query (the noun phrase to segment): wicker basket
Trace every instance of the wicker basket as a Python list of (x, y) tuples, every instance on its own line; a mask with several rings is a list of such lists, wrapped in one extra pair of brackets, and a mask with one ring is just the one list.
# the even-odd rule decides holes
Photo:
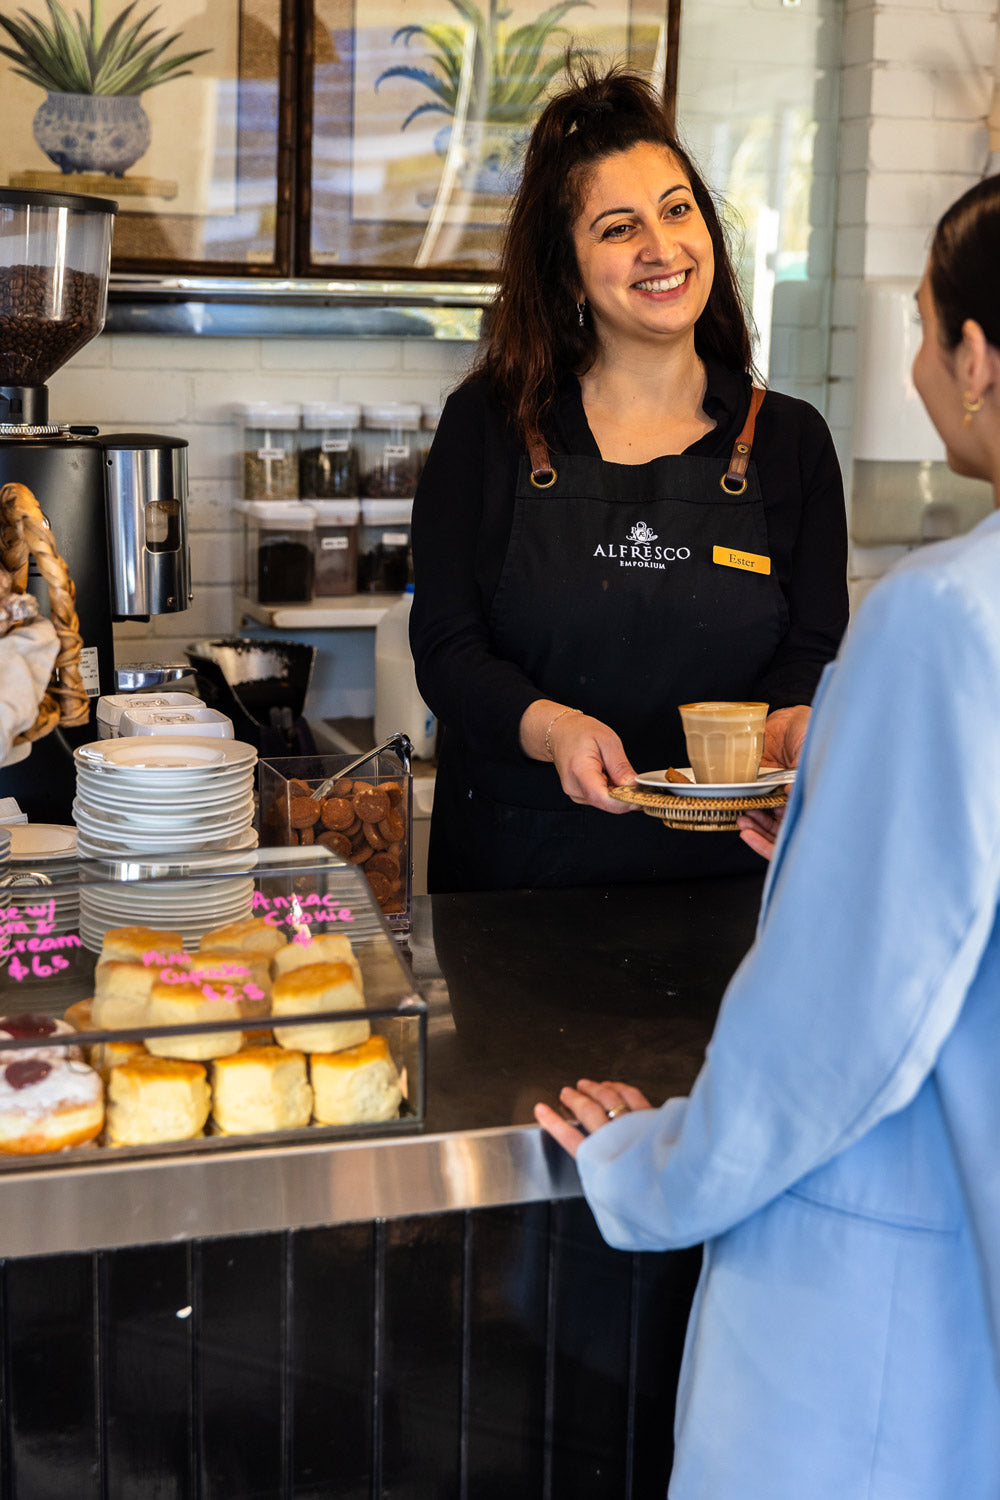
[(69, 727), (88, 723), (91, 702), (82, 682), (80, 664), (82, 645), (75, 603), (75, 589), (46, 520), (32, 491), (22, 484), (8, 482), (0, 491), (0, 600), (26, 593), (29, 559), (34, 556), (38, 570), (48, 587), (50, 616), (59, 640), (59, 649), (50, 683), (41, 701), (35, 723), (16, 738), (14, 744), (37, 740), (59, 725)]
[(787, 791), (783, 787), (767, 793), (738, 797), (692, 797), (634, 787), (610, 788), (612, 798), (640, 808), (649, 815), (657, 818), (669, 827), (681, 830), (711, 832), (735, 830), (740, 813), (758, 809), (771, 811), (784, 806), (787, 801)]

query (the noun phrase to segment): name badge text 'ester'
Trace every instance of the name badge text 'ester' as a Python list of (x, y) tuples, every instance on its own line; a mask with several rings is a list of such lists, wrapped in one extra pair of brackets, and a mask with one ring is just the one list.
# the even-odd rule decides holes
[(713, 562), (719, 565), (767, 575), (771, 573), (771, 561), (768, 556), (740, 551), (727, 547), (713, 546)]

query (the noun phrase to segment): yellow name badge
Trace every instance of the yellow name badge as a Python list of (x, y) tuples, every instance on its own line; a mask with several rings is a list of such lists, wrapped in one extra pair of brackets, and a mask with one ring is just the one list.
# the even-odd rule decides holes
[(769, 557), (762, 555), (738, 551), (727, 547), (713, 546), (713, 562), (719, 565), (730, 567), (745, 571), (750, 571), (767, 575), (771, 570), (771, 561)]

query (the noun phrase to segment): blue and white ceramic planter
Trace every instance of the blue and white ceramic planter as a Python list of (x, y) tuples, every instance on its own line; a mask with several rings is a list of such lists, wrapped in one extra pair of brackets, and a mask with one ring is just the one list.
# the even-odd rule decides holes
[(147, 151), (151, 138), (150, 122), (138, 95), (94, 95), (50, 92), (33, 117), (33, 135), (38, 144), (63, 173), (88, 172), (120, 176)]

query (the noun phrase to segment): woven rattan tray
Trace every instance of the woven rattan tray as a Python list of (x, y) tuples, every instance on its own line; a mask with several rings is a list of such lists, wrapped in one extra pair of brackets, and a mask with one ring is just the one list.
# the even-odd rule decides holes
[(662, 793), (639, 787), (609, 788), (610, 795), (617, 800), (639, 807), (646, 813), (661, 820), (666, 826), (680, 830), (712, 832), (736, 830), (738, 814), (751, 810), (771, 810), (785, 806), (788, 791), (783, 787), (768, 793), (741, 797), (687, 797), (671, 793)]

